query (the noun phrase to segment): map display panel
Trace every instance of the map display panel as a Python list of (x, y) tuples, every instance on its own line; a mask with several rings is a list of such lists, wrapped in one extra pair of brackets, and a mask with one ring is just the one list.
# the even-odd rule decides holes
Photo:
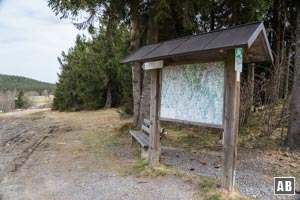
[(184, 121), (192, 123), (199, 123), (223, 126), (224, 90), (224, 62), (210, 62), (212, 63), (190, 64), (186, 65), (166, 66), (162, 69), (162, 81), (161, 96), (160, 119), (168, 121)]

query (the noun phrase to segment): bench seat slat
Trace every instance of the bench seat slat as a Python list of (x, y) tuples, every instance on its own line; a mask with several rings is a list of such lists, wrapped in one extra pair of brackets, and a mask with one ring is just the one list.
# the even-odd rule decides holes
[(142, 125), (142, 129), (148, 133), (149, 135), (151, 133), (151, 129), (148, 127), (144, 125)]
[(150, 120), (146, 119), (144, 119), (144, 121), (145, 125), (150, 126)]
[(149, 137), (141, 131), (130, 131), (130, 134), (144, 147), (148, 147), (149, 145)]

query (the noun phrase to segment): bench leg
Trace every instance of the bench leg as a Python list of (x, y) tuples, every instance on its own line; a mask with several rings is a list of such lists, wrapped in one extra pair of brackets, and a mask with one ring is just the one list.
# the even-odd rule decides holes
[(161, 146), (159, 148), (159, 155), (160, 157), (162, 153)]
[(132, 148), (133, 142), (133, 136), (131, 135), (130, 145)]
[(141, 147), (141, 159), (145, 159), (148, 160), (149, 153), (148, 152), (148, 147)]

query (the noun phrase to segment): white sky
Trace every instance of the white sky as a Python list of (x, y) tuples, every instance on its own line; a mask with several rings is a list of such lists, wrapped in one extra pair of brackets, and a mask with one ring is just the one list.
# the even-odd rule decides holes
[(43, 81), (54, 83), (57, 81), (57, 73), (60, 73), (57, 57), (60, 56), (62, 51), (67, 52), (69, 48), (73, 46), (77, 35), (80, 32), (71, 24), (69, 20), (60, 20), (58, 15), (57, 17), (47, 5), (46, 0), (0, 0), (0, 74), (19, 75)]

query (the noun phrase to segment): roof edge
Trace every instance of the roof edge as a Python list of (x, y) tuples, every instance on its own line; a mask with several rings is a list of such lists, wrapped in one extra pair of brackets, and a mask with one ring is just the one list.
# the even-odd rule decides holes
[(260, 24), (258, 27), (249, 39), (248, 42), (248, 48), (250, 48), (253, 44), (261, 32), (263, 32), (263, 35), (265, 40), (264, 42), (266, 43), (268, 54), (271, 61), (272, 63), (273, 61), (273, 57), (271, 48), (269, 44), (270, 43), (265, 41), (268, 41), (268, 40), (265, 28), (262, 20)]
[(244, 24), (241, 24), (233, 26), (231, 26), (227, 28), (223, 28), (215, 30), (208, 32), (191, 35), (189, 35), (182, 37), (180, 37), (168, 40), (162, 41), (158, 43), (154, 44), (149, 44), (141, 47), (129, 55), (127, 56), (118, 63), (123, 64), (124, 64), (132, 62), (137, 62), (135, 61), (125, 61), (127, 60), (134, 54), (139, 50), (144, 47), (148, 47), (154, 45), (158, 45), (157, 47), (153, 49), (149, 52), (147, 54), (143, 55), (143, 57), (148, 54), (150, 53), (160, 46), (166, 42), (169, 42), (174, 40), (183, 39), (189, 39), (196, 36), (208, 34), (216, 32), (221, 32), (225, 30), (228, 30), (244, 26), (246, 26), (254, 24), (262, 23), (262, 21), (257, 21), (248, 23)]

